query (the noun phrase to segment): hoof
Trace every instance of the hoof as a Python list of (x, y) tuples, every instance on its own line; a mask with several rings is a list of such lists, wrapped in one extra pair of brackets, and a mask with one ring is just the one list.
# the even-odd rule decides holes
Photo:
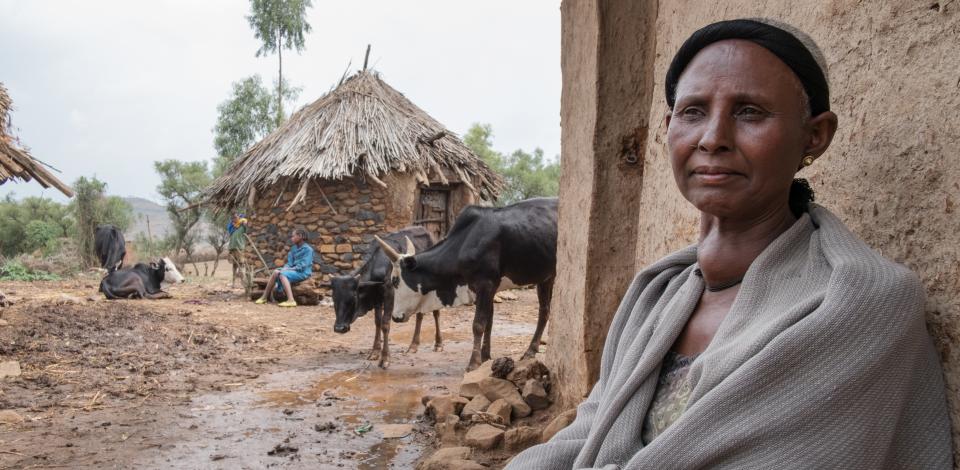
[(367, 360), (371, 360), (371, 361), (380, 359), (380, 353), (378, 352), (372, 352), (367, 356)]
[(378, 365), (381, 369), (387, 369), (389, 366), (389, 360), (381, 360)]
[(408, 353), (417, 353), (418, 351), (418, 345), (410, 345), (406, 351)]
[(528, 359), (535, 358), (536, 356), (536, 351), (527, 350), (520, 359), (524, 360), (522, 359)]
[(468, 372), (472, 371), (478, 368), (479, 366), (479, 364), (471, 363), (467, 365), (466, 371)]
[(434, 346), (433, 351), (436, 352), (442, 352), (443, 350), (443, 346), (442, 344), (438, 344)]

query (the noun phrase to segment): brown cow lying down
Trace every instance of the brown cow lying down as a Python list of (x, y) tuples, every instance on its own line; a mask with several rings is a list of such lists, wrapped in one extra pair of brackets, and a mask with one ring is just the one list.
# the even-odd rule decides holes
[(146, 298), (150, 299), (169, 298), (169, 294), (161, 289), (163, 283), (171, 284), (184, 282), (184, 278), (179, 272), (173, 262), (168, 258), (163, 258), (158, 261), (150, 264), (139, 263), (129, 269), (114, 271), (108, 274), (101, 282), (99, 290), (104, 294), (107, 299), (134, 298)]

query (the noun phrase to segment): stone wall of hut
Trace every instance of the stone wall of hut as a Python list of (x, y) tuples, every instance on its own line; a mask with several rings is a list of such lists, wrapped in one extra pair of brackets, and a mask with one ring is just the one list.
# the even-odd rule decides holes
[[(284, 264), (290, 247), (289, 234), (295, 227), (307, 230), (309, 242), (315, 249), (314, 278), (322, 282), (329, 280), (330, 276), (348, 273), (361, 265), (374, 240), (373, 236), (392, 232), (408, 226), (414, 221), (419, 197), (419, 184), (413, 174), (397, 173), (383, 177), (386, 188), (360, 178), (348, 178), (341, 180), (316, 180), (309, 183), (305, 200), (288, 210), (302, 182), (292, 179), (278, 184), (259, 194), (254, 209), (247, 215), (250, 222), (248, 233), (268, 265), (278, 267)], [(467, 186), (453, 182), (450, 186), (449, 227), (465, 205), (476, 203), (476, 196)], [(254, 250), (248, 247), (245, 254), (248, 265), (262, 269), (263, 264)]]
[[(289, 232), (295, 228), (302, 228), (307, 231), (310, 244), (315, 248), (314, 278), (325, 282), (332, 275), (350, 272), (362, 264), (364, 255), (375, 241), (372, 236), (396, 230), (410, 224), (412, 218), (416, 189), (416, 180), (405, 175), (397, 175), (385, 179), (388, 189), (355, 177), (337, 181), (312, 181), (308, 186), (306, 199), (287, 211), (299, 187), (299, 181), (293, 180), (278, 184), (259, 195), (254, 208), (248, 216), (250, 223), (248, 233), (267, 263), (276, 268), (283, 265), (290, 247)], [(264, 266), (254, 250), (249, 247), (246, 251), (247, 262), (258, 269)]]

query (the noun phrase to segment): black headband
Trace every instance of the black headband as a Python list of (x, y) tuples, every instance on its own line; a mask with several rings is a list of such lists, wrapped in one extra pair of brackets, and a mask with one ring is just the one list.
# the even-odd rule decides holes
[(683, 44), (674, 57), (667, 72), (665, 86), (667, 103), (672, 109), (675, 103), (677, 84), (685, 68), (700, 51), (711, 44), (725, 40), (738, 39), (750, 41), (767, 49), (783, 61), (798, 77), (809, 99), (811, 115), (815, 116), (830, 109), (829, 102), (829, 86), (824, 72), (809, 49), (794, 35), (780, 28), (754, 20), (740, 19), (713, 23), (693, 33)]

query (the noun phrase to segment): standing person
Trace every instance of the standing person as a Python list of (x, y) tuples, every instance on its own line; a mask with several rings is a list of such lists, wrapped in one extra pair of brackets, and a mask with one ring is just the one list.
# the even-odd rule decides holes
[(666, 76), (666, 138), (677, 190), (701, 213), (698, 243), (669, 255), (638, 273), (625, 295), (605, 339), (599, 379), (569, 425), (545, 443), (525, 450), (505, 467), (509, 470), (599, 469), (620, 470), (761, 469), (953, 469), (950, 421), (940, 361), (924, 322), (924, 287), (914, 273), (871, 249), (825, 207), (813, 203), (814, 191), (794, 174), (818, 162), (832, 141), (839, 119), (830, 109), (826, 63), (811, 39), (791, 28), (754, 20), (734, 20), (711, 24), (693, 34), (674, 57)]
[(246, 266), (244, 260), (243, 253), (246, 243), (246, 233), (248, 221), (243, 214), (239, 214), (235, 213), (228, 224), (227, 229), (229, 236), (228, 249), (229, 257), (232, 267), (232, 279), (231, 286), (235, 288), (235, 281), (238, 275), (242, 277), (246, 275)]
[(260, 299), (256, 300), (255, 304), (263, 304), (272, 299), (275, 293), (285, 293), (287, 300), (278, 304), (282, 307), (297, 307), (292, 291), (291, 285), (304, 281), (311, 276), (314, 252), (313, 248), (307, 243), (306, 231), (300, 228), (292, 230), (290, 238), (292, 246), (288, 255), (286, 264), (281, 268), (274, 270), (266, 284), (264, 292)]

